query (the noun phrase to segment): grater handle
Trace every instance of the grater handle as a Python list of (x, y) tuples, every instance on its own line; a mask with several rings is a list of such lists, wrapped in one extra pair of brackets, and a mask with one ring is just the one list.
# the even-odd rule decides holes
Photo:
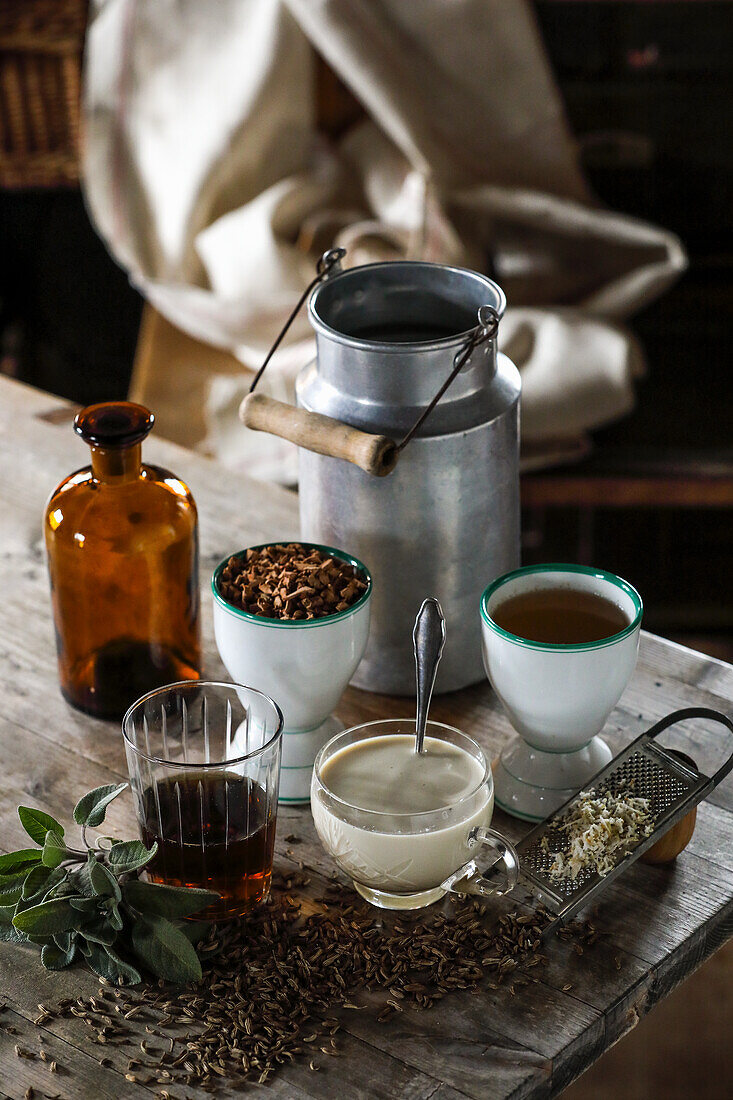
[[(667, 728), (677, 723), (696, 718), (706, 718), (724, 726), (733, 734), (733, 719), (722, 712), (709, 708), (699, 707), (701, 708), (684, 708), (671, 713), (661, 720), (647, 732), (647, 739), (654, 739)], [(733, 769), (733, 750), (711, 778), (706, 794), (717, 786)]]

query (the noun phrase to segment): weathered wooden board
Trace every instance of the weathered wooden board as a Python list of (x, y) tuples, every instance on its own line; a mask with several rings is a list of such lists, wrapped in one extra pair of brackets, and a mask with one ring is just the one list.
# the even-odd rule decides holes
[[(381, 1026), (370, 1012), (350, 1013), (340, 1045), (344, 1056), (314, 1075), (303, 1065), (293, 1065), (266, 1086), (273, 1097), (405, 1097), (416, 1100), (555, 1096), (733, 933), (733, 783), (726, 784), (699, 810), (698, 825), (690, 847), (671, 869), (636, 866), (612, 886), (592, 918), (603, 937), (580, 956), (571, 943), (553, 937), (547, 944), (547, 966), (528, 972), (534, 980), (511, 995), (505, 987), (451, 996), (429, 1013), (404, 1012)], [(75, 800), (89, 787), (127, 776), (119, 727), (74, 712), (59, 696), (40, 522), (44, 501), (61, 477), (86, 461), (85, 447), (74, 436), (62, 401), (0, 378), (0, 693), (4, 703), (0, 717), (0, 850), (25, 845), (15, 806), (24, 801), (66, 818)], [(126, 1081), (127, 1048), (92, 1048), (86, 1030), (74, 1019), (53, 1020), (39, 1030), (32, 1023), (39, 1003), (95, 991), (97, 982), (81, 969), (51, 975), (42, 970), (34, 953), (0, 945), (0, 983), (7, 1007), (0, 1015), (0, 1094), (21, 1098), (30, 1086), (40, 1095), (122, 1097), (153, 1095), (153, 1088)], [(297, 536), (297, 506), (293, 494), (221, 470), (216, 464), (153, 438), (145, 445), (148, 457), (173, 469), (192, 486), (201, 517), (201, 571), (207, 674), (224, 675), (212, 641), (209, 574), (222, 556), (252, 542)], [(733, 667), (644, 634), (637, 671), (605, 732), (616, 750), (673, 708), (697, 704), (732, 710)], [(512, 731), (486, 684), (434, 700), (434, 717), (465, 729), (496, 756)], [(280, 838), (276, 862), (284, 869), (302, 860), (316, 882), (333, 868), (314, 835), (308, 808), (281, 807), (278, 837), (296, 833), (302, 841), (291, 853)], [(411, 699), (391, 700), (350, 689), (339, 706), (340, 717), (350, 723), (413, 713)], [(123, 799), (112, 805), (107, 824), (112, 832), (128, 833), (135, 828), (130, 802)], [(681, 741), (695, 758), (708, 751), (710, 739), (699, 724), (681, 732)], [(38, 1053), (42, 1044), (61, 1070), (52, 1076), (42, 1060), (17, 1058), (15, 1044)], [(514, 838), (525, 828), (499, 813), (495, 823)], [(99, 1051), (112, 1058), (112, 1067), (99, 1067)]]

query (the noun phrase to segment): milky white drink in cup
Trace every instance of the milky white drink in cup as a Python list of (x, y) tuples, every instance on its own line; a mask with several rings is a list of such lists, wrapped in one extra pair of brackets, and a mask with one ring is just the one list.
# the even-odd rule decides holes
[(320, 839), (339, 866), (351, 877), (357, 890), (375, 904), (393, 908), (415, 908), (436, 900), (450, 888), (445, 882), (477, 855), (478, 831), (490, 825), (494, 803), (492, 774), (479, 747), (456, 729), (429, 722), (424, 753), (416, 754), (414, 729), (408, 721), (375, 722), (339, 735), (326, 745), (316, 760), (311, 795), (312, 814)]
[[(363, 809), (385, 815), (409, 815), (445, 809), (475, 791), (482, 783), (483, 769), (480, 763), (457, 746), (426, 737), (425, 752), (416, 755), (414, 735), (376, 736), (342, 749), (330, 758), (322, 772), (325, 783), (336, 796)], [(433, 888), (472, 857), (466, 841), (472, 827), (490, 824), (493, 808), (493, 793), (482, 787), (478, 798), (470, 801), (466, 814), (446, 812), (444, 823), (427, 831), (402, 833), (376, 831), (367, 819), (363, 827), (336, 818), (319, 801), (314, 811), (317, 831), (328, 830), (331, 845), (336, 837), (337, 860), (344, 869), (376, 888), (393, 892), (414, 892)]]

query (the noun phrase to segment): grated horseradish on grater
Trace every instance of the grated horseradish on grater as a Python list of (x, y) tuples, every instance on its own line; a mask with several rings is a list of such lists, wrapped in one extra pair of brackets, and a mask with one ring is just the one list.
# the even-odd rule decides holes
[[(581, 791), (575, 804), (561, 820), (554, 831), (565, 835), (565, 849), (554, 853), (554, 859), (548, 871), (550, 878), (557, 880), (575, 880), (582, 870), (591, 869), (603, 877), (614, 868), (621, 858), (652, 832), (649, 800), (626, 792), (618, 793), (589, 791)], [(543, 850), (550, 853), (549, 837), (544, 836), (541, 843)]]

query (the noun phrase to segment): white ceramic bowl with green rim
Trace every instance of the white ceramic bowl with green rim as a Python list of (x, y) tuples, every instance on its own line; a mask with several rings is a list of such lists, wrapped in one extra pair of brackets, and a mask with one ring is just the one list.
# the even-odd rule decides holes
[[(643, 608), (641, 597), (630, 584), (614, 574), (592, 567), (554, 563), (521, 568), (502, 575), (485, 589), (480, 604), (483, 655), (486, 672), (519, 737), (512, 740), (502, 753), (495, 773), (497, 805), (523, 819), (540, 820), (550, 814), (611, 760), (611, 751), (598, 735), (627, 685), (636, 665)], [(617, 633), (593, 642), (562, 644), (533, 641), (507, 632), (494, 621), (492, 614), (505, 600), (533, 591), (560, 587), (593, 593), (615, 604), (621, 611), (627, 624)]]
[[(368, 570), (359, 560), (338, 549), (313, 543), (301, 542), (306, 549), (317, 549), (354, 567), (367, 584), (367, 590), (354, 605), (344, 611), (311, 620), (284, 620), (255, 616), (227, 602), (218, 591), (218, 577), (231, 557), (245, 555), (246, 549), (227, 555), (214, 571), (212, 582), (215, 639), (222, 661), (234, 682), (250, 684), (277, 701), (284, 715), (284, 728), (279, 801), (284, 802), (308, 802), (313, 761), (322, 745), (345, 727), (332, 714), (363, 656), (369, 633), (372, 580)], [(250, 548), (257, 549), (280, 544), (273, 542)]]

